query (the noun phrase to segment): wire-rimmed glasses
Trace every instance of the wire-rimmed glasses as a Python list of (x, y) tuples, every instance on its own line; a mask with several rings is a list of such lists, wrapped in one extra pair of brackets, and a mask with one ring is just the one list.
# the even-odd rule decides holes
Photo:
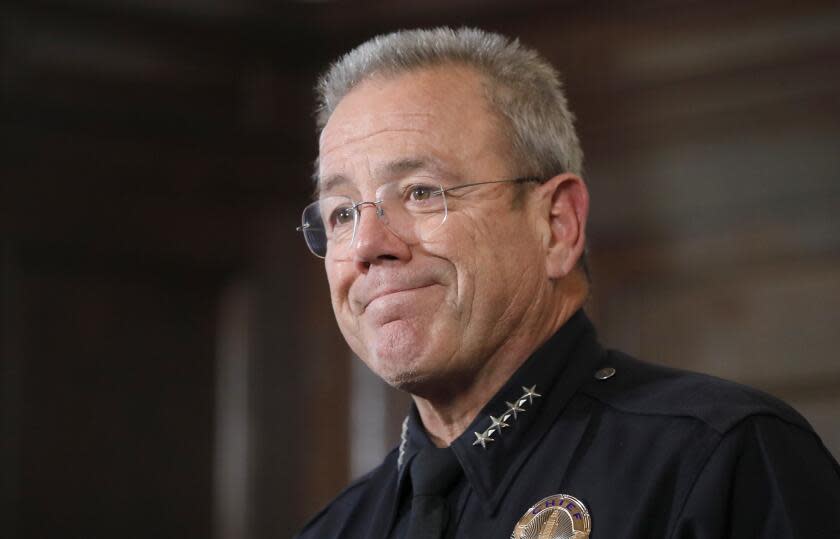
[(381, 222), (392, 232), (406, 242), (413, 242), (427, 238), (445, 222), (448, 215), (447, 194), (457, 190), (489, 184), (541, 182), (541, 177), (523, 177), (514, 179), (476, 182), (445, 188), (438, 184), (412, 181), (386, 183), (378, 193), (378, 200), (357, 202), (348, 196), (340, 195), (324, 196), (305, 207), (302, 213), (302, 224), (296, 229), (302, 232), (311, 252), (321, 258), (325, 258), (329, 249), (332, 259), (349, 259), (358, 228), (362, 209), (366, 206), (372, 206)]

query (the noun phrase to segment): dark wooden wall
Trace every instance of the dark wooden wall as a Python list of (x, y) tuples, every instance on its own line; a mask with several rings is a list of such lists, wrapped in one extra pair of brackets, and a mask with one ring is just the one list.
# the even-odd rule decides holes
[[(643, 2), (449, 1), (287, 3), (223, 0), (6, 1), (0, 10), (0, 536), (14, 538), (67, 537), (286, 537), (355, 474), (350, 453), (360, 412), (360, 379), (332, 318), (323, 271), (293, 230), (308, 195), (311, 163), (316, 154), (310, 88), (329, 60), (375, 33), (403, 27), (471, 24), (512, 34), (542, 51), (564, 74), (583, 140), (593, 207), (590, 230), (595, 287), (590, 307), (606, 343), (659, 362), (710, 372), (764, 388), (789, 400), (813, 422), (835, 454), (840, 453), (840, 368), (834, 352), (840, 295), (840, 11), (832, 2)], [(406, 399), (382, 389), (365, 406), (385, 409), (378, 450), (393, 444)]]
[(152, 533), (210, 535), (209, 523), (205, 516), (212, 497), (210, 467), (213, 418), (214, 279), (169, 267), (155, 268), (101, 257), (85, 260), (66, 249), (7, 248), (4, 327), (14, 329), (4, 350), (4, 517), (16, 522), (11, 537), (92, 536), (145, 537)]

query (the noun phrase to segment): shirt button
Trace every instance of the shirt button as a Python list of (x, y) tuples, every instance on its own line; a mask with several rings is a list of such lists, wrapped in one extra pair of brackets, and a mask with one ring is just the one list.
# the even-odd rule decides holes
[(605, 380), (610, 378), (615, 375), (616, 371), (613, 367), (605, 367), (598, 370), (594, 375), (595, 379), (600, 380)]

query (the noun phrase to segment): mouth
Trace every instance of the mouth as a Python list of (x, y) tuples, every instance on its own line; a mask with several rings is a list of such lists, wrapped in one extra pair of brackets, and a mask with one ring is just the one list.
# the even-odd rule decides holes
[(382, 298), (399, 294), (421, 290), (433, 286), (433, 284), (427, 284), (414, 287), (396, 288), (390, 288), (378, 292), (369, 298), (367, 302), (363, 304), (362, 312), (366, 310), (370, 304)]

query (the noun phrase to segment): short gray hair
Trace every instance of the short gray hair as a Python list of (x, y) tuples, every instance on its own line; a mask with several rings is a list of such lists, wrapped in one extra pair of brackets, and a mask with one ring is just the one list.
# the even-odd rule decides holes
[(400, 31), (375, 37), (336, 60), (321, 78), (317, 86), (318, 104), (316, 119), (319, 134), (323, 129), (341, 99), (362, 81), (377, 75), (392, 76), (420, 68), (449, 64), (461, 64), (475, 69), (488, 80), (488, 99), (510, 126), (512, 150), (527, 169), (522, 173), (547, 179), (563, 172), (582, 174), (583, 155), (574, 127), (574, 117), (568, 107), (558, 72), (535, 51), (501, 35), (470, 28), (437, 28)]

